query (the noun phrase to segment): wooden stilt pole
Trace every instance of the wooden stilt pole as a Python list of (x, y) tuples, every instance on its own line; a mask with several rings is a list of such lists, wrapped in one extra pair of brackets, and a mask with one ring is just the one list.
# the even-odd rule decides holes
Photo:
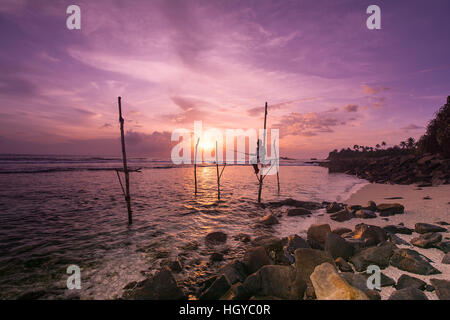
[(197, 195), (197, 176), (196, 171), (197, 173), (196, 169), (197, 161), (196, 162), (197, 158), (197, 152), (200, 138), (198, 138), (195, 148), (194, 163), (194, 172), (195, 188), (195, 195)]
[(276, 162), (277, 168), (276, 166), (277, 172), (277, 181), (278, 191), (278, 195), (280, 194), (280, 190), (279, 173), (279, 160), (278, 155), (276, 151), (276, 146), (275, 139), (273, 143), (274, 145), (274, 149)]
[(220, 177), (219, 172), (218, 155), (218, 144), (216, 140), (216, 147), (215, 151), (216, 161), (217, 179), (218, 196), (218, 200), (220, 201)]
[(124, 173), (125, 177), (125, 198), (127, 206), (128, 214), (128, 223), (132, 225), (131, 197), (130, 196), (129, 173), (129, 171), (127, 165), (126, 151), (125, 147), (124, 126), (124, 120), (122, 116), (121, 103), (121, 97), (118, 97), (119, 119), (120, 124), (121, 136), (122, 153)]
[[(266, 130), (267, 112), (267, 101), (265, 104), (264, 129), (264, 141), (262, 147), (259, 142), (260, 141), (258, 137), (258, 146), (257, 150), (258, 156), (259, 157), (260, 152), (261, 148), (266, 148)], [(262, 190), (263, 184), (263, 176), (262, 171), (263, 162), (261, 162), (261, 167), (259, 181), (258, 199), (258, 203), (262, 202), (261, 201)], [(263, 161), (265, 160), (263, 159), (262, 159)]]

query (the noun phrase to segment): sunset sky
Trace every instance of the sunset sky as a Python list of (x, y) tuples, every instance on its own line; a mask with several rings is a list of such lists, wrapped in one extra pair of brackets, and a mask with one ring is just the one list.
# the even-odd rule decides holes
[[(76, 1), (81, 9), (81, 30), (68, 30), (66, 9), (73, 1), (0, 0), (0, 153), (120, 155), (117, 96), (122, 96), (130, 154), (170, 158), (170, 133), (177, 128), (193, 129), (194, 120), (203, 120), (203, 128), (261, 128), (264, 102), (269, 104), (268, 127), (279, 128), (281, 156), (300, 157), (323, 157), (333, 149), (351, 146), (355, 144), (372, 146), (385, 140), (390, 146), (410, 136), (417, 138), (423, 134), (427, 123), (450, 94), (450, 0), (392, 1), (341, 0), (337, 1), (299, 0), (294, 1), (240, 0)], [(381, 30), (368, 30), (366, 9), (371, 3), (381, 6)]]

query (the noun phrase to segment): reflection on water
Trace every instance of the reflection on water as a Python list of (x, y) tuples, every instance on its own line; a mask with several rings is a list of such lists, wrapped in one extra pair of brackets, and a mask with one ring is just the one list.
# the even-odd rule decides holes
[[(30, 290), (45, 290), (48, 298), (59, 298), (69, 294), (65, 288), (67, 265), (76, 264), (82, 268), (82, 283), (81, 298), (114, 298), (121, 295), (123, 287), (129, 282), (142, 279), (156, 270), (163, 261), (178, 256), (184, 266), (184, 271), (176, 277), (189, 288), (195, 283), (197, 277), (206, 277), (214, 272), (222, 263), (209, 263), (209, 255), (218, 250), (224, 253), (225, 258), (239, 256), (245, 248), (243, 243), (234, 240), (233, 236), (243, 232), (254, 236), (282, 231), (258, 228), (255, 221), (268, 212), (255, 204), (257, 194), (257, 180), (249, 166), (228, 166), (222, 176), (221, 201), (217, 203), (216, 167), (198, 167), (198, 196), (194, 197), (193, 168), (155, 169), (144, 170), (131, 176), (131, 187), (133, 214), (133, 226), (127, 226), (126, 208), (115, 173), (111, 171), (85, 171), (30, 174), (0, 174), (0, 298), (14, 298)], [(276, 176), (269, 176), (264, 180), (263, 201), (292, 197), (300, 200), (331, 201), (350, 193), (355, 186), (364, 182), (353, 177), (340, 174), (329, 175), (324, 167), (282, 167), (280, 172), (281, 194), (277, 196)], [(205, 234), (216, 230), (222, 230), (228, 234), (227, 244), (219, 248), (208, 248), (204, 242)]]

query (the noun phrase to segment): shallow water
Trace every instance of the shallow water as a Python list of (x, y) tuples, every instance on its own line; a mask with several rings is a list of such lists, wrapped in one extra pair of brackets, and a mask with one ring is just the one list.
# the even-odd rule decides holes
[[(294, 232), (300, 233), (308, 227), (310, 218), (294, 217), (283, 217), (281, 224), (273, 228), (259, 228), (255, 222), (269, 211), (256, 205), (257, 181), (250, 167), (242, 166), (227, 166), (222, 177), (221, 201), (217, 203), (216, 167), (199, 167), (198, 174), (199, 195), (193, 196), (193, 168), (145, 169), (140, 173), (131, 173), (131, 190), (134, 222), (128, 227), (126, 208), (115, 171), (72, 171), (32, 173), (0, 174), (0, 299), (14, 298), (32, 290), (46, 290), (46, 299), (67, 297), (71, 292), (66, 289), (66, 269), (71, 263), (81, 267), (81, 290), (76, 290), (82, 299), (108, 299), (120, 297), (124, 286), (129, 282), (139, 280), (156, 271), (165, 260), (178, 256), (184, 266), (184, 272), (175, 276), (192, 293), (198, 280), (209, 276), (225, 262), (208, 263), (211, 252), (223, 251), (226, 259), (239, 257), (245, 249), (245, 244), (233, 239), (234, 234), (247, 233), (253, 237), (264, 234), (284, 235)], [(281, 194), (277, 195), (276, 176), (266, 176), (262, 201), (279, 200), (291, 197), (299, 200), (320, 201), (343, 200), (367, 182), (345, 174), (328, 174), (327, 169), (314, 166), (285, 166), (280, 168)], [(214, 230), (224, 231), (229, 236), (226, 245), (219, 247), (206, 247), (204, 240), (205, 235)]]

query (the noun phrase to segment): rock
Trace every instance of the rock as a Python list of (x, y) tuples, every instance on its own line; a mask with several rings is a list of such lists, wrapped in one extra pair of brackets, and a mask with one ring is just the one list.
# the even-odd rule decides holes
[(443, 264), (450, 264), (450, 253), (446, 253), (443, 258), (442, 261)]
[(450, 251), (450, 241), (446, 240), (445, 241), (441, 241), (441, 242), (435, 245), (436, 248), (441, 250), (445, 253), (449, 253)]
[(338, 269), (342, 272), (353, 272), (353, 270), (350, 264), (345, 261), (342, 257), (339, 257), (335, 259), (335, 263)]
[(332, 231), (332, 232), (341, 236), (346, 233), (348, 233), (352, 232), (352, 230), (348, 228), (342, 227), (341, 228), (337, 228), (333, 230)]
[(435, 268), (421, 255), (417, 252), (413, 250), (409, 249), (397, 249), (392, 256), (390, 262), (391, 265), (401, 270), (417, 274), (424, 275), (439, 274), (441, 272)]
[(222, 254), (220, 253), (213, 252), (215, 253), (212, 253), (210, 257), (210, 261), (215, 262), (223, 261), (223, 259), (224, 259)]
[(392, 293), (388, 300), (428, 300), (428, 299), (424, 293), (420, 290), (412, 287), (408, 287), (400, 290), (398, 290)]
[(394, 252), (396, 246), (389, 242), (385, 242), (377, 246), (365, 249), (359, 252), (352, 257), (351, 257), (350, 261), (354, 266), (356, 270), (360, 272), (366, 270), (369, 265), (376, 265), (383, 269), (389, 266), (390, 259)]
[(353, 213), (346, 210), (342, 210), (340, 211), (330, 215), (330, 219), (334, 220), (332, 221), (342, 222), (350, 220), (354, 218), (355, 216)]
[(343, 206), (342, 205), (337, 203), (338, 202), (332, 202), (334, 203), (330, 203), (326, 208), (326, 212), (329, 213), (335, 213), (342, 210), (343, 208)]
[(408, 228), (401, 225), (388, 225), (382, 228), (384, 229), (384, 230), (393, 234), (402, 234), (411, 235), (413, 231), (413, 229)]
[(230, 262), (219, 269), (218, 275), (225, 275), (228, 280), (230, 284), (234, 284), (238, 282), (243, 282), (245, 279), (247, 275), (245, 269), (245, 265), (241, 262), (237, 260), (233, 260), (235, 261)]
[(247, 274), (251, 274), (255, 272), (265, 265), (273, 264), (272, 263), (272, 262), (267, 254), (267, 253), (264, 247), (260, 246), (258, 247), (248, 249), (244, 256), (243, 263), (245, 267)]
[[(393, 286), (396, 284), (395, 280), (387, 276), (383, 273), (380, 273), (381, 277), (380, 278), (380, 286), (383, 287)], [(363, 276), (366, 281), (365, 285), (366, 289), (363, 289), (359, 288), (365, 292), (365, 290), (368, 290), (367, 286), (367, 282), (368, 278), (373, 274), (370, 274), (366, 272), (363, 272), (358, 274), (358, 275)]]
[(312, 212), (306, 209), (302, 208), (292, 208), (287, 210), (287, 216), (299, 216), (308, 215), (312, 214)]
[(430, 281), (433, 287), (435, 288), (436, 294), (440, 300), (450, 300), (450, 281), (446, 280), (435, 279), (431, 279)]
[(266, 265), (248, 277), (243, 284), (243, 286), (250, 296), (273, 296), (278, 298), (291, 300), (292, 299), (298, 300), (303, 298), (306, 285), (305, 281), (296, 278), (296, 272), (291, 266)]
[(243, 285), (241, 282), (236, 282), (238, 283), (233, 284), (230, 288), (220, 299), (221, 300), (243, 300), (248, 299), (248, 294)]
[(278, 219), (272, 214), (268, 214), (258, 221), (262, 224), (268, 226), (272, 225), (277, 224), (279, 223)]
[(422, 234), (418, 237), (411, 239), (410, 243), (414, 245), (415, 246), (423, 248), (429, 248), (434, 246), (442, 240), (442, 234), (438, 233), (424, 233), (426, 234)]
[(301, 248), (310, 248), (310, 246), (307, 242), (307, 241), (297, 235), (290, 235), (288, 238), (287, 251), (290, 253), (294, 253), (295, 250)]
[(380, 216), (389, 216), (397, 214), (403, 214), (404, 212), (404, 206), (400, 204), (396, 203), (391, 203), (393, 204), (381, 204), (377, 206), (377, 211), (381, 212), (380, 213)]
[(364, 219), (376, 218), (377, 216), (375, 212), (370, 210), (362, 209), (357, 211), (356, 211), (355, 215), (357, 218)]
[(230, 288), (231, 286), (225, 275), (222, 275), (216, 279), (212, 284), (199, 298), (199, 300), (217, 300), (224, 296)]
[(375, 211), (377, 210), (377, 206), (375, 202), (373, 201), (368, 201), (367, 205), (365, 207), (361, 207), (361, 209), (367, 209), (365, 210)]
[(178, 258), (174, 260), (169, 262), (169, 269), (172, 271), (177, 273), (182, 271), (182, 267), (181, 263)]
[(347, 210), (348, 211), (356, 211), (361, 209), (363, 207), (360, 205), (348, 205), (345, 207)]
[(152, 277), (143, 281), (138, 283), (135, 289), (129, 291), (125, 293), (123, 297), (124, 299), (139, 300), (179, 300), (186, 299), (184, 292), (179, 288), (175, 280), (169, 270), (164, 268), (158, 272)]
[(267, 252), (272, 251), (282, 251), (283, 247), (283, 240), (279, 238), (270, 236), (269, 237), (265, 236), (255, 238), (252, 242), (252, 246), (261, 246), (265, 248)]
[(363, 240), (366, 247), (373, 246), (388, 240), (388, 236), (386, 232), (381, 228), (377, 226), (370, 225), (364, 224), (359, 224), (355, 226), (354, 239), (359, 239)]
[(396, 285), (396, 289), (398, 290), (410, 287), (412, 287), (424, 291), (427, 285), (426, 282), (423, 281), (417, 278), (409, 276), (410, 275), (403, 274), (398, 280)]
[(234, 236), (234, 240), (239, 241), (246, 243), (251, 241), (251, 239), (250, 235), (242, 233), (238, 234)]
[(403, 245), (412, 247), (411, 246), (411, 244), (404, 240), (394, 234), (390, 233), (388, 233), (388, 237), (391, 243), (398, 245)]
[(320, 204), (315, 202), (305, 201), (300, 201), (290, 198), (284, 200), (276, 202), (269, 202), (267, 206), (274, 207), (288, 206), (299, 207), (304, 208), (310, 210), (316, 210), (321, 208), (323, 206)]
[(206, 236), (205, 241), (209, 244), (216, 245), (218, 244), (225, 243), (227, 239), (227, 234), (224, 234), (226, 233), (219, 231), (217, 231), (215, 232), (210, 233)]
[(346, 260), (351, 256), (352, 256), (354, 251), (354, 247), (337, 234), (330, 232), (329, 232), (326, 239), (325, 246), (325, 251), (329, 252), (331, 256), (335, 259), (339, 257), (341, 257)]
[(415, 224), (415, 232), (422, 234), (433, 232), (446, 232), (447, 230), (448, 229), (439, 226), (425, 223), (419, 223)]
[(324, 246), (327, 238), (328, 233), (330, 233), (331, 229), (329, 225), (327, 224), (313, 224), (308, 228), (307, 235), (307, 239), (318, 243)]
[(368, 289), (367, 282), (368, 275), (364, 274), (344, 273), (340, 274), (340, 276), (352, 286), (360, 290), (366, 294), (370, 300), (381, 300), (380, 294), (375, 290)]
[(360, 290), (348, 284), (337, 272), (334, 266), (329, 263), (323, 263), (316, 267), (310, 277), (318, 300), (369, 300), (366, 294)]
[(436, 222), (436, 224), (444, 226), (446, 226), (450, 225), (450, 224), (444, 221), (440, 221)]
[(297, 275), (296, 279), (306, 282), (307, 286), (307, 295), (310, 297), (314, 296), (314, 289), (311, 282), (310, 277), (316, 266), (326, 262), (330, 263), (334, 265), (334, 260), (328, 252), (318, 250), (314, 249), (305, 248), (301, 248), (294, 251), (295, 261), (295, 267)]

